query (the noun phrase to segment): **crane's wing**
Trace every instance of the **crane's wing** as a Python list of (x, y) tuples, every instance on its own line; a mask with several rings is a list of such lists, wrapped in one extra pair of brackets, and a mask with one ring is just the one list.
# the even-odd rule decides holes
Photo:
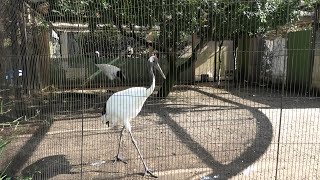
[(134, 87), (121, 91), (120, 91), (112, 95), (108, 100), (106, 104), (106, 109), (105, 111), (107, 116), (109, 116), (111, 120), (111, 123), (115, 123), (118, 119), (124, 120), (125, 119), (131, 120), (132, 118), (136, 117), (141, 110), (145, 102), (148, 97), (147, 88), (143, 87)]
[(112, 65), (106, 64), (95, 64), (110, 80), (119, 79), (122, 81), (126, 78), (120, 68), (117, 67)]

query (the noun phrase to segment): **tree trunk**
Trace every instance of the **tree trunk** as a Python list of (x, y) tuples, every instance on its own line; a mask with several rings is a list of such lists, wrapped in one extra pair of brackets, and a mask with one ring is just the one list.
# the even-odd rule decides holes
[(39, 79), (39, 88), (42, 89), (48, 85), (50, 76), (49, 72), (50, 62), (50, 57), (49, 36), (48, 28), (44, 27), (43, 28), (39, 28), (40, 30), (39, 34), (38, 35), (38, 42), (40, 42), (38, 47), (37, 48), (39, 52), (39, 60), (38, 64), (40, 76)]
[(28, 92), (28, 85), (25, 76), (26, 78), (27, 66), (28, 46), (27, 43), (27, 33), (25, 20), (24, 16), (25, 12), (24, 5), (22, 2), (21, 6), (20, 11), (21, 9), (19, 21), (21, 37), (21, 51), (20, 49), (21, 56), (22, 74), (22, 78), (23, 92), (26, 93)]
[(236, 64), (237, 55), (238, 39), (238, 37), (234, 37), (233, 42), (233, 60), (234, 66), (233, 73), (234, 85), (235, 89), (237, 85), (237, 75), (236, 70), (238, 69), (236, 68), (237, 62)]
[(218, 80), (218, 86), (220, 86), (221, 80), (221, 68), (222, 64), (221, 57), (221, 51), (223, 43), (223, 39), (222, 39), (219, 45), (219, 65)]
[(217, 80), (217, 41), (215, 37), (215, 44), (214, 59), (214, 82), (218, 81)]
[(28, 88), (31, 90), (35, 90), (40, 88), (40, 77), (39, 63), (40, 55), (39, 49), (38, 47), (40, 42), (39, 41), (38, 35), (38, 31), (35, 19), (36, 14), (35, 13), (31, 11), (31, 21), (32, 45), (33, 49), (31, 53), (34, 55), (29, 58), (28, 57), (27, 70), (26, 75), (28, 83)]
[(11, 45), (11, 66), (13, 74), (13, 91), (15, 99), (14, 106), (14, 110), (12, 115), (16, 118), (24, 115), (24, 113), (20, 113), (25, 109), (25, 107), (21, 101), (22, 97), (21, 96), (21, 91), (20, 84), (21, 84), (19, 76), (21, 53), (21, 49), (19, 41), (19, 30), (21, 31), (19, 28), (21, 22), (20, 21), (20, 16), (22, 4), (21, 5), (22, 2), (18, 0), (11, 0), (9, 4), (10, 11), (9, 12), (9, 18), (11, 22), (9, 29), (10, 33)]
[(157, 95), (159, 97), (167, 97), (169, 94), (177, 79), (177, 74), (176, 61), (176, 57), (175, 53), (170, 53), (168, 56), (168, 62), (169, 70), (167, 75), (166, 76), (166, 80), (164, 81), (163, 82), (159, 91)]
[(162, 38), (164, 38), (164, 47), (168, 47), (169, 51), (165, 51), (170, 53), (167, 54), (167, 55), (169, 70), (167, 76), (166, 74), (166, 79), (162, 84), (157, 96), (162, 98), (168, 96), (172, 88), (176, 82), (177, 80), (177, 67), (176, 63), (177, 59), (177, 46), (176, 42), (178, 41), (179, 34), (178, 29), (178, 25), (176, 21), (176, 15), (174, 12), (172, 20), (167, 23), (166, 23), (162, 26), (164, 27), (162, 33)]
[(12, 44), (11, 50), (12, 56), (12, 62), (13, 78), (13, 82), (15, 90), (15, 96), (16, 98), (20, 98), (21, 96), (18, 86), (19, 86), (19, 71), (18, 73), (19, 67), (19, 59), (20, 55), (19, 51), (20, 49), (18, 39), (18, 34), (19, 26), (18, 28), (19, 12), (19, 6), (20, 2), (17, 0), (12, 0), (10, 4), (10, 19), (12, 23), (11, 22), (10, 33), (11, 31), (10, 37)]
[(168, 56), (168, 62), (169, 70), (167, 79), (164, 81), (157, 95), (159, 97), (167, 97), (171, 89), (174, 85), (177, 79), (182, 72), (187, 69), (192, 68), (194, 69), (194, 65), (197, 59), (197, 54), (196, 54), (199, 49), (203, 48), (204, 44), (202, 40), (201, 39), (199, 43), (195, 45), (194, 49), (191, 51), (193, 52), (191, 57), (184, 63), (177, 67), (175, 62), (177, 61), (177, 58), (175, 53), (170, 53)]
[[(166, 74), (166, 78), (163, 82), (159, 91), (158, 92), (157, 96), (162, 98), (168, 96), (177, 79), (177, 69), (176, 65), (177, 57), (176, 53), (177, 51), (177, 47), (176, 43), (178, 39), (178, 35), (177, 24), (176, 22), (171, 22), (173, 23), (171, 27), (170, 24), (163, 25), (165, 26), (164, 30), (173, 28), (171, 33), (172, 37), (173, 38), (168, 38), (166, 35), (166, 31), (162, 31), (164, 32), (163, 37), (165, 40), (165, 45), (169, 45), (169, 52), (167, 56), (169, 69), (167, 76)], [(175, 20), (175, 17), (173, 17), (173, 20)]]
[[(5, 70), (4, 66), (6, 57), (5, 58), (4, 43), (5, 36), (4, 38), (4, 33), (0, 33), (0, 54), (3, 56), (0, 56), (0, 73), (1, 75), (5, 74)], [(0, 78), (0, 87), (1, 89), (4, 82), (5, 78), (4, 76), (3, 76), (1, 77)], [(1, 29), (0, 29), (1, 32), (3, 30)]]

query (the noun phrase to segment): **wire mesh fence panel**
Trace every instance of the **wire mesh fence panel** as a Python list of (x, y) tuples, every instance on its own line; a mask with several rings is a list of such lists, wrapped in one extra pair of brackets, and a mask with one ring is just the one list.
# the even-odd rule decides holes
[(319, 137), (320, 102), (319, 9), (319, 4), (314, 1), (274, 1), (236, 0), (150, 1), (127, 0), (117, 1), (78, 0), (36, 1), (1, 0), (0, 19), (0, 178), (59, 179), (141, 179), (145, 178), (176, 179), (319, 179)]

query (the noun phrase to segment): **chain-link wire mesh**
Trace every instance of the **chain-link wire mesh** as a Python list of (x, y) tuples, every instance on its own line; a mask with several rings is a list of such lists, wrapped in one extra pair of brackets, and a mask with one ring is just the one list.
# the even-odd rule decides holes
[[(43, 179), (142, 179), (145, 172), (147, 176), (155, 175), (162, 179), (319, 179), (320, 146), (319, 137), (320, 102), (319, 5), (314, 1), (286, 0), (279, 1), (233, 0), (146, 1), (130, 0), (115, 1), (99, 0), (1, 0), (0, 15), (0, 177)], [(116, 66), (105, 70), (99, 69), (101, 63)], [(163, 72), (164, 76), (157, 69), (156, 61)], [(119, 126), (112, 126), (114, 121), (120, 122)], [(153, 89), (152, 77), (156, 82)], [(123, 125), (124, 133), (120, 136)]]

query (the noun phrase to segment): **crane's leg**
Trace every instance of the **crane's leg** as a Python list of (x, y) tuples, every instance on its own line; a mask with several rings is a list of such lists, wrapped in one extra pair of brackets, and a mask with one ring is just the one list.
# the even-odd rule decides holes
[(152, 177), (153, 177), (157, 178), (158, 177), (154, 175), (151, 171), (146, 165), (146, 163), (145, 163), (140, 151), (135, 140), (132, 135), (131, 131), (129, 131), (129, 133), (131, 137), (132, 142), (137, 150), (141, 160), (142, 160), (145, 170), (145, 171), (144, 175), (148, 174)]
[(120, 141), (119, 142), (117, 155), (115, 156), (115, 160), (114, 158), (113, 164), (118, 161), (120, 161), (126, 164), (128, 163), (125, 161), (119, 156), (120, 150), (122, 139), (123, 133), (125, 129), (125, 126), (123, 126), (123, 127), (120, 134)]

